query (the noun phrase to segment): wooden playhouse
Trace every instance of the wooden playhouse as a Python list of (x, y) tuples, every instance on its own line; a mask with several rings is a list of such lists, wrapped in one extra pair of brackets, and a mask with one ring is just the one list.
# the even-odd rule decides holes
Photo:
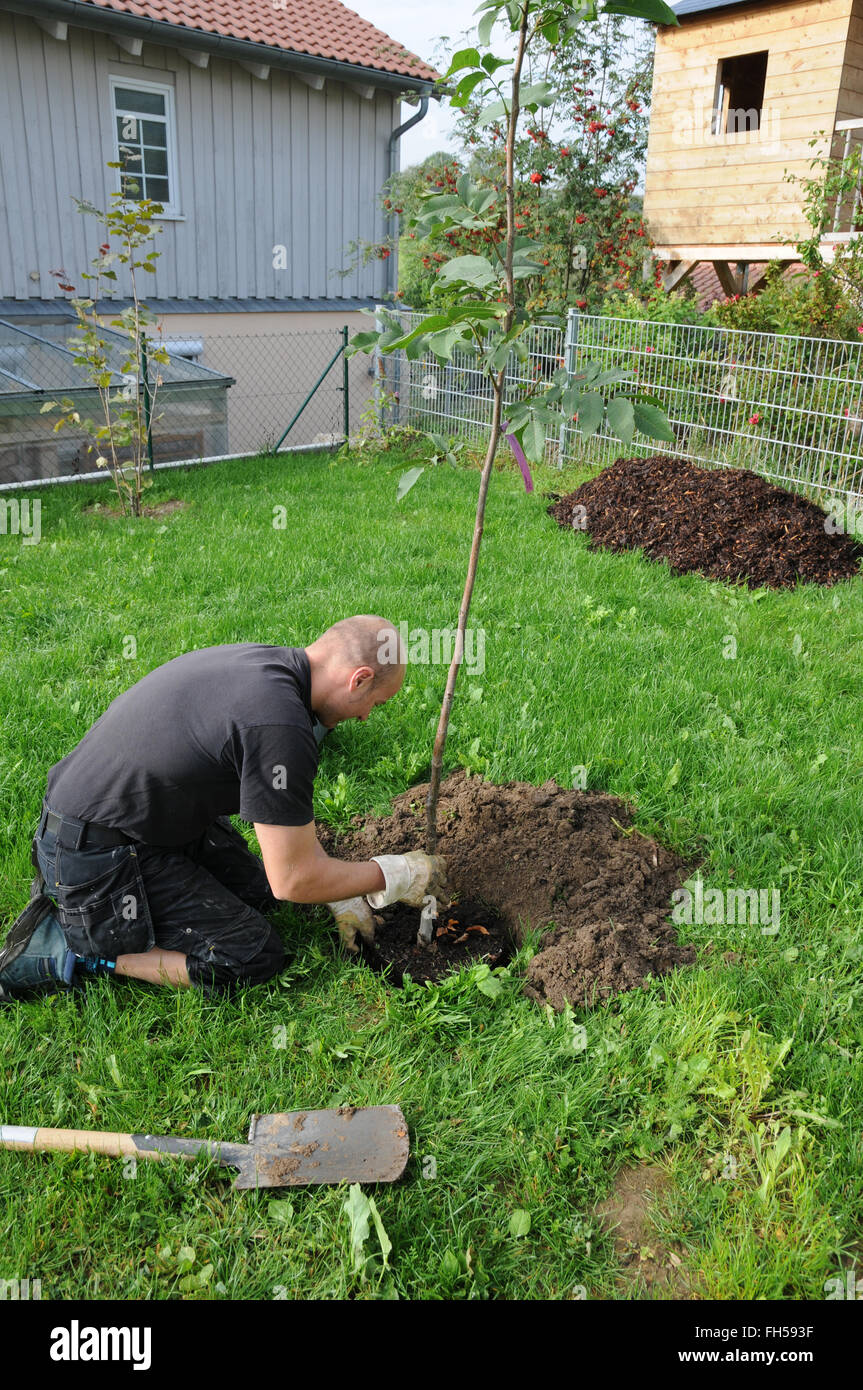
[[(807, 176), (816, 155), (839, 154), (863, 137), (863, 0), (681, 0), (673, 5), (680, 26), (661, 26), (657, 34), (644, 212), (668, 289), (676, 287), (704, 262), (713, 264), (726, 295), (746, 291), (769, 260), (798, 260), (794, 242), (811, 233), (803, 212), (803, 190), (785, 175)], [(837, 208), (822, 247), (828, 257), (833, 246), (849, 236), (853, 211), (850, 204)]]

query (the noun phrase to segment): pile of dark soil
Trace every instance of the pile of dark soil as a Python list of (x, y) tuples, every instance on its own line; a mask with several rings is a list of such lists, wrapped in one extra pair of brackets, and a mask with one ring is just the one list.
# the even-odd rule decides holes
[(791, 588), (799, 581), (830, 585), (857, 574), (863, 546), (846, 534), (825, 532), (826, 514), (808, 499), (775, 486), (748, 469), (706, 469), (670, 456), (658, 455), (618, 460), (547, 509), (562, 527), (584, 529), (590, 534), (592, 547), (617, 551), (640, 549), (651, 559), (666, 560), (676, 573), (696, 571), (720, 581), (745, 581), (749, 587)]
[[(520, 782), (497, 786), (458, 770), (442, 784), (438, 812), (439, 852), (447, 858), (452, 891), (498, 911), (502, 922), (517, 941), (525, 927), (547, 932), (528, 968), (525, 991), (542, 1004), (590, 1006), (695, 959), (692, 947), (681, 947), (669, 917), (671, 892), (688, 877), (690, 866), (656, 842), (629, 828), (633, 815), (627, 804), (607, 794), (563, 789), (551, 780), (539, 788)], [(401, 853), (424, 848), (426, 783), (397, 796), (389, 817), (357, 818), (341, 837), (320, 826), (320, 840), (328, 852), (353, 861), (384, 853)], [(417, 908), (406, 913), (405, 948), (412, 947), (420, 919)], [(462, 947), (479, 959), (489, 945), (478, 932)], [(425, 978), (419, 968), (405, 967), (415, 980)]]

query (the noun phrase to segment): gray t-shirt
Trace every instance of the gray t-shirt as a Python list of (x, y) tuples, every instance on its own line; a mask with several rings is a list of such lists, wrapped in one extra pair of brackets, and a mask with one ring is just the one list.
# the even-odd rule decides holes
[(313, 785), (319, 759), (311, 700), (311, 671), (304, 649), (239, 643), (193, 651), (160, 666), (114, 700), (73, 751), (49, 771), (46, 798), (50, 810), (121, 830), (137, 841), (174, 847), (196, 838), (219, 816), (237, 814), (247, 821), (290, 826), (306, 825), (313, 820)]

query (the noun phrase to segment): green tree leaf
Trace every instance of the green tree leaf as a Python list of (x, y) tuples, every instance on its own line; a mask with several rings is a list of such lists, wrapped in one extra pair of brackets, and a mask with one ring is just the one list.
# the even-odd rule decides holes
[(438, 278), (438, 284), (451, 284), (455, 282), (462, 282), (478, 289), (485, 290), (498, 283), (498, 276), (490, 262), (485, 256), (469, 254), (455, 257), (448, 261), (443, 267)]
[(484, 127), (508, 117), (509, 111), (509, 106), (503, 101), (498, 101), (491, 104), (483, 110), (477, 118), (476, 123), (478, 127)]
[(489, 43), (493, 27), (498, 17), (497, 8), (490, 10), (482, 16), (477, 25), (477, 34), (480, 45), (484, 47)]
[(544, 423), (538, 418), (536, 413), (532, 412), (530, 417), (524, 428), (521, 441), (525, 453), (530, 462), (538, 464), (543, 461), (544, 456), (546, 432)]
[(450, 106), (461, 108), (466, 106), (472, 93), (479, 84), (487, 79), (487, 75), (483, 71), (469, 73), (458, 85), (450, 98)]
[(371, 331), (367, 331), (356, 334), (350, 341), (346, 350), (347, 356), (352, 356), (359, 352), (368, 352), (377, 345), (381, 336), (378, 332)]
[(631, 443), (635, 428), (634, 409), (630, 401), (622, 396), (615, 396), (607, 404), (606, 412), (609, 425), (615, 434), (627, 445)]
[(512, 65), (514, 61), (512, 58), (506, 59), (498, 58), (490, 54), (485, 54), (481, 60), (481, 66), (489, 76), (491, 75), (501, 67)]
[(425, 471), (423, 467), (414, 467), (402, 474), (398, 483), (396, 500), (398, 502), (402, 500), (416, 483), (421, 475)]
[(554, 85), (546, 80), (538, 83), (526, 85), (521, 88), (519, 96), (520, 103), (523, 107), (551, 105), (555, 98), (556, 94)]
[(450, 77), (455, 73), (466, 68), (477, 68), (480, 64), (480, 52), (475, 48), (467, 48), (454, 53), (445, 77)]
[(531, 1226), (531, 1217), (529, 1212), (523, 1209), (516, 1209), (512, 1214), (510, 1218), (509, 1227), (510, 1234), (517, 1239), (523, 1238), (530, 1232)]
[(679, 26), (679, 19), (669, 5), (662, 0), (607, 0), (602, 13), (611, 14), (617, 14), (663, 24)]
[(596, 391), (585, 391), (576, 395), (573, 402), (574, 407), (572, 414), (578, 416), (577, 425), (579, 431), (586, 439), (596, 433), (602, 422), (605, 408), (602, 396)]
[(654, 439), (670, 443), (676, 442), (676, 438), (664, 412), (655, 406), (634, 402), (632, 404), (635, 428), (640, 432)]

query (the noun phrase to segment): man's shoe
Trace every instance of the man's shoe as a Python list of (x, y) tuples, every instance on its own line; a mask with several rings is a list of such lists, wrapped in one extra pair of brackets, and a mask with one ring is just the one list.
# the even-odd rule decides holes
[(69, 949), (57, 918), (55, 905), (46, 895), (42, 894), (32, 900), (11, 927), (0, 953), (0, 1002), (33, 992), (71, 987), (77, 959)]

